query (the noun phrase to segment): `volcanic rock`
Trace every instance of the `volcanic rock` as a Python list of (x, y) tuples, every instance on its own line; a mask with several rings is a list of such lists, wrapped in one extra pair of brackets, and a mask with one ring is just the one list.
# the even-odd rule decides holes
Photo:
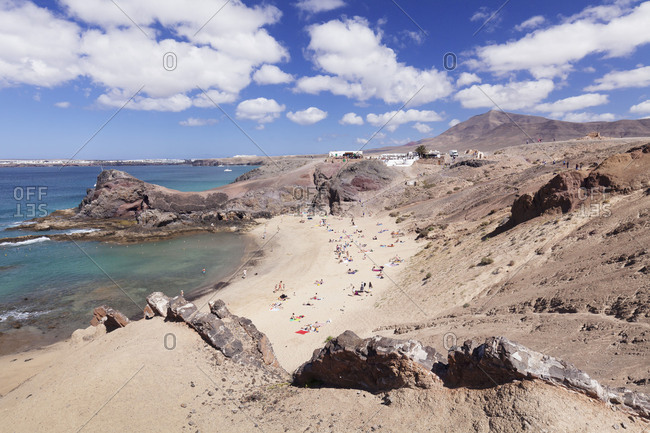
[(152, 292), (146, 299), (148, 304), (156, 314), (166, 319), (169, 307), (170, 298), (161, 292)]
[(529, 220), (545, 213), (552, 213), (556, 212), (567, 213), (577, 208), (580, 203), (581, 194), (580, 190), (583, 180), (586, 176), (583, 172), (577, 171), (567, 171), (557, 175), (541, 188), (533, 195), (527, 193), (522, 195), (513, 203), (511, 211), (512, 215), (510, 221), (513, 226)]
[(607, 394), (601, 385), (585, 373), (569, 363), (529, 349), (519, 344), (502, 337), (490, 337), (482, 345), (474, 340), (469, 340), (459, 347), (453, 347), (450, 351), (448, 357), (449, 364), (445, 382), (452, 386), (463, 386), (473, 388), (484, 388), (502, 384), (518, 379), (540, 379), (554, 384), (561, 385), (601, 400), (606, 400)]
[(171, 320), (183, 321), (189, 324), (190, 317), (197, 311), (197, 307), (192, 303), (186, 300), (183, 296), (180, 295), (173, 298), (169, 301), (169, 310), (168, 308), (167, 318)]
[(93, 327), (103, 323), (108, 333), (116, 329), (124, 327), (129, 324), (129, 319), (122, 313), (107, 306), (101, 306), (93, 309), (93, 317), (90, 323)]
[(221, 319), (230, 318), (232, 315), (225, 305), (225, 302), (219, 299), (214, 301), (209, 302), (210, 310), (216, 316)]
[(378, 392), (407, 387), (429, 388), (438, 378), (432, 372), (433, 366), (443, 360), (433, 348), (424, 346), (413, 340), (404, 341), (381, 337), (362, 339), (351, 331), (347, 331), (326, 343), (324, 348), (315, 351), (310, 361), (302, 365), (294, 374), (294, 383), (301, 386), (316, 382), (321, 382), (330, 386), (362, 389), (372, 392)]
[(243, 345), (241, 341), (237, 339), (223, 321), (211, 313), (197, 313), (191, 321), (190, 324), (208, 343), (223, 353), (226, 357), (231, 358), (243, 351)]

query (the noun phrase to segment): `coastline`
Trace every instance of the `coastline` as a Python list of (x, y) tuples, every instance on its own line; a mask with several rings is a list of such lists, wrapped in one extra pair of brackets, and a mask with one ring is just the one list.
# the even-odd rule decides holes
[[(196, 289), (186, 295), (203, 311), (209, 311), (208, 301), (222, 298), (233, 314), (251, 319), (261, 331), (267, 335), (283, 368), (290, 372), (309, 359), (314, 349), (321, 347), (325, 339), (349, 329), (363, 337), (373, 335), (373, 329), (385, 322), (377, 310), (387, 295), (397, 290), (394, 282), (399, 282), (410, 258), (419, 250), (420, 245), (409, 239), (393, 248), (384, 248), (379, 245), (395, 242), (390, 232), (397, 228), (391, 217), (362, 217), (352, 226), (349, 218), (328, 216), (326, 220), (332, 231), (318, 225), (318, 217), (308, 221), (306, 217), (283, 215), (264, 221), (241, 233), (246, 243), (245, 252), (238, 264), (226, 278), (219, 279)], [(4, 366), (17, 373), (5, 378), (6, 382), (0, 389), (0, 396), (61, 357), (68, 356), (80, 339), (73, 335), (46, 346), (0, 356), (0, 367)], [(356, 230), (361, 230), (355, 241), (358, 245), (367, 244), (367, 259), (363, 260), (363, 255), (354, 244), (350, 249), (351, 263), (338, 263), (334, 256), (335, 246)], [(388, 262), (395, 254), (404, 260), (399, 266), (387, 269), (385, 279), (379, 279), (371, 269)], [(270, 306), (278, 301), (281, 292), (273, 293), (274, 283), (284, 281), (289, 299), (276, 311), (271, 311)], [(358, 288), (362, 281), (373, 283), (373, 291), (354, 297), (349, 290), (350, 283)], [(129, 333), (133, 325), (146, 328), (149, 322), (142, 318), (115, 333)], [(309, 324), (322, 324), (318, 330), (302, 335), (296, 332)], [(290, 321), (292, 313), (306, 316), (299, 321)], [(345, 271), (351, 266), (359, 271), (352, 276)], [(90, 327), (74, 332), (92, 333), (96, 328)], [(324, 285), (314, 285), (315, 280), (323, 278)], [(247, 279), (241, 278), (242, 269), (247, 269)], [(265, 227), (267, 231), (267, 238), (262, 240)], [(25, 365), (12, 363), (29, 360)], [(340, 242), (328, 242), (336, 237)]]
[[(46, 319), (50, 322), (36, 323), (31, 322), (25, 323), (14, 322), (12, 327), (0, 333), (0, 356), (11, 356), (33, 351), (40, 351), (62, 342), (70, 341), (76, 328), (67, 331), (64, 324), (60, 322), (58, 327), (51, 319)], [(207, 231), (203, 230), (196, 232), (187, 232), (177, 233), (170, 237), (181, 239), (194, 236), (207, 236), (222, 232), (232, 233), (242, 240), (243, 245), (241, 258), (224, 272), (221, 277), (216, 276), (185, 294), (188, 299), (195, 299), (207, 294), (214, 294), (236, 276), (239, 269), (249, 258), (250, 252), (256, 250), (256, 245), (246, 231), (232, 230), (213, 230)], [(110, 302), (98, 300), (87, 313), (87, 319), (84, 323), (88, 324), (92, 316), (92, 308), (105, 304), (112, 306)], [(137, 321), (143, 318), (142, 311), (126, 314), (131, 321)], [(90, 239), (79, 240), (85, 242), (98, 242), (98, 240)], [(162, 240), (157, 238), (148, 240), (152, 242)], [(167, 295), (174, 296), (180, 294), (171, 292)], [(140, 244), (145, 242), (135, 242), (125, 244)], [(151, 288), (149, 292), (154, 292), (156, 288)], [(147, 304), (142, 298), (142, 305)]]

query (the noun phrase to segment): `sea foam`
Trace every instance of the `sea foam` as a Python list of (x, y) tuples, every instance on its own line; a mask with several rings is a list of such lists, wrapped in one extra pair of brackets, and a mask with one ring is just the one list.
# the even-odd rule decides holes
[(50, 241), (50, 238), (48, 237), (43, 236), (38, 238), (23, 241), (15, 242), (4, 242), (0, 243), (0, 246), (21, 246), (48, 241)]

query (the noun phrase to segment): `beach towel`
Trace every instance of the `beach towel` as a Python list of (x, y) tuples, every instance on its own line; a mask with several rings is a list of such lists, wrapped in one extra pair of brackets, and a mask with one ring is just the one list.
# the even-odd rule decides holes
[(309, 333), (309, 331), (301, 330), (295, 332), (302, 335)]

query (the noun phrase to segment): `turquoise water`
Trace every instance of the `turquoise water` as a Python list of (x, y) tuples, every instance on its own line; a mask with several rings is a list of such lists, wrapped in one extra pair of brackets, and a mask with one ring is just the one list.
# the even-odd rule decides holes
[[(0, 232), (0, 332), (28, 325), (56, 338), (67, 338), (74, 329), (88, 326), (93, 308), (106, 303), (132, 317), (140, 316), (146, 295), (154, 291), (161, 291), (171, 296), (179, 294), (181, 290), (188, 294), (213, 282), (225, 279), (237, 268), (243, 256), (245, 247), (243, 239), (238, 235), (230, 233), (192, 235), (165, 241), (120, 246), (96, 242), (58, 242), (47, 240), (47, 233), (42, 233), (42, 240), (21, 245), (8, 244), (4, 238), (26, 234), (22, 231), (4, 230)], [(27, 204), (44, 205), (48, 212), (76, 206), (95, 182), (99, 169), (92, 167), (67, 167), (62, 170), (55, 168), (0, 168), (0, 224), (5, 228), (27, 219), (23, 213), (15, 211), (20, 203), (24, 212)], [(232, 182), (235, 178), (254, 167), (231, 167), (232, 172), (225, 172), (223, 167), (158, 166), (119, 168), (146, 181), (185, 191), (198, 191), (212, 188)], [(45, 193), (38, 197), (39, 187), (45, 187)], [(27, 197), (28, 187), (34, 193)]]

